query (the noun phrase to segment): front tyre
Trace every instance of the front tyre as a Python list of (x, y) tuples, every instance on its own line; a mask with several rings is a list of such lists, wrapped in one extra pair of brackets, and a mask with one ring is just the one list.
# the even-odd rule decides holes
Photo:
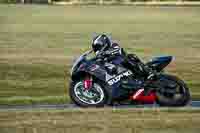
[(84, 88), (84, 86), (83, 81), (75, 81), (77, 82), (72, 82), (70, 85), (70, 91), (69, 89), (70, 96), (72, 101), (79, 106), (84, 107), (99, 107), (104, 106), (107, 102), (107, 95), (105, 90), (98, 82), (94, 82), (92, 88), (91, 88), (88, 90)]
[(163, 75), (162, 80), (159, 81), (164, 82), (168, 82), (169, 85), (171, 81), (174, 84), (176, 84), (176, 87), (174, 87), (175, 91), (175, 93), (171, 94), (167, 92), (159, 92), (159, 91), (155, 94), (157, 94), (157, 103), (161, 106), (184, 106), (190, 103), (190, 99), (191, 100), (189, 88), (187, 86), (184, 82), (184, 81), (175, 76), (169, 75)]

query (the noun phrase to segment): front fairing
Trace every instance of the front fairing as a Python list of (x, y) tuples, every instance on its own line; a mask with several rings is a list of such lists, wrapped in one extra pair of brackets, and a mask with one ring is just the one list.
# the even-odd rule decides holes
[[(92, 75), (93, 79), (100, 81), (109, 92), (113, 99), (121, 97), (123, 94), (120, 88), (121, 84), (121, 81), (130, 77), (131, 77), (131, 79), (134, 74), (132, 72), (121, 66), (115, 66), (114, 64), (105, 62), (101, 63), (93, 59), (88, 60), (85, 58), (80, 57), (75, 63), (72, 68), (72, 73), (71, 78), (72, 82), (78, 80), (82, 77), (84, 78), (85, 74), (89, 74)], [(109, 73), (107, 69), (111, 69), (112, 67), (116, 67), (117, 71), (115, 74)]]
[(73, 73), (75, 73), (82, 63), (83, 64), (85, 62), (87, 62), (87, 59), (86, 59), (88, 55), (92, 53), (92, 50), (88, 51), (87, 51), (84, 53), (78, 58), (77, 58), (73, 64), (71, 71), (71, 75), (72, 77)]
[(80, 65), (83, 64), (81, 63), (85, 61), (85, 60), (83, 56), (81, 56), (77, 59), (76, 60), (73, 65), (71, 70), (71, 74), (72, 76), (74, 72), (75, 73)]

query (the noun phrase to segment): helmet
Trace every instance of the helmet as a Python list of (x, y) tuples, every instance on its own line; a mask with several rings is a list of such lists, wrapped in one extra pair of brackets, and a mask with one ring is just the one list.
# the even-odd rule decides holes
[(111, 48), (111, 41), (108, 36), (104, 35), (106, 34), (100, 34), (102, 35), (97, 35), (97, 36), (93, 38), (92, 43), (92, 48), (97, 55), (100, 51), (103, 51), (109, 48), (110, 46)]

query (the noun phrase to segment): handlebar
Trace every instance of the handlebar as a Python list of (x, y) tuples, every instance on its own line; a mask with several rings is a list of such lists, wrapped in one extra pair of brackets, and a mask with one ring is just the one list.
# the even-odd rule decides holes
[(86, 51), (83, 55), (84, 56), (86, 56), (92, 53), (94, 51), (92, 50), (88, 50), (90, 51)]

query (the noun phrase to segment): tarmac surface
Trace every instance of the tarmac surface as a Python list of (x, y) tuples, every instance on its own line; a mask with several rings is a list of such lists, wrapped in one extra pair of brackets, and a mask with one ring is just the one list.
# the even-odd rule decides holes
[[(0, 111), (3, 110), (1, 111), (10, 110), (27, 110), (44, 109), (77, 109), (81, 107), (79, 107), (74, 104), (36, 104), (34, 105), (0, 105)], [(155, 104), (147, 104), (143, 105), (122, 105), (110, 106), (108, 107), (117, 108), (155, 108), (153, 107), (159, 108), (159, 105)], [(186, 107), (199, 108), (200, 108), (200, 101), (193, 101)]]

